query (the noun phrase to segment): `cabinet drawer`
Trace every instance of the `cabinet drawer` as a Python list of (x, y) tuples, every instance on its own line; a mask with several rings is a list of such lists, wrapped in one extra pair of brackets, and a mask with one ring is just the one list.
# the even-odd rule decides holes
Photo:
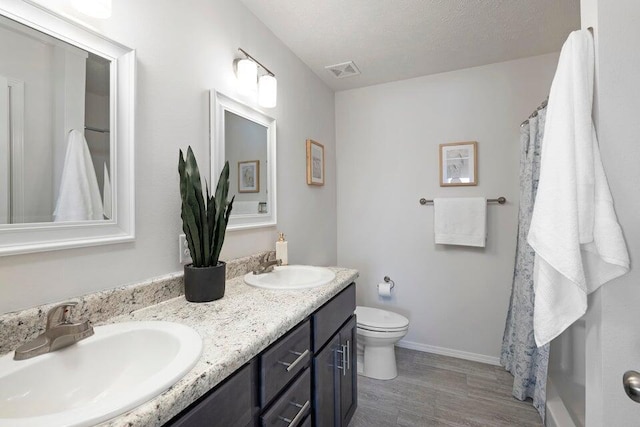
[(310, 370), (306, 369), (302, 374), (269, 409), (261, 417), (261, 425), (264, 427), (281, 427), (290, 424), (297, 426), (301, 424), (300, 420), (309, 415), (311, 411), (311, 391)]
[(355, 285), (353, 283), (312, 315), (313, 341), (313, 351), (318, 352), (325, 344), (355, 311), (356, 306), (355, 297)]
[(310, 338), (310, 322), (308, 320), (286, 335), (260, 356), (260, 365), (261, 387), (260, 398), (261, 406), (264, 407), (300, 372), (309, 364), (312, 356)]
[(174, 427), (243, 427), (253, 425), (254, 413), (258, 411), (257, 393), (255, 389), (255, 382), (257, 374), (256, 362), (252, 362), (231, 375), (228, 380), (216, 388), (187, 410), (183, 415), (179, 415), (167, 425)]

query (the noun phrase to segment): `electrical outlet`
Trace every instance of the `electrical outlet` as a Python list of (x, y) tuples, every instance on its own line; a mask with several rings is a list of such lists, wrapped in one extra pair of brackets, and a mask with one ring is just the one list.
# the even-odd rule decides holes
[(188, 264), (192, 262), (190, 252), (186, 238), (185, 234), (179, 234), (179, 262), (182, 264)]

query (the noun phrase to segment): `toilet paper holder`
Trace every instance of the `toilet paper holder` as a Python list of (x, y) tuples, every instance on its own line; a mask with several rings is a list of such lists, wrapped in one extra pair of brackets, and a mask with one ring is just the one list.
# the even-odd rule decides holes
[(383, 278), (384, 282), (389, 283), (391, 284), (391, 288), (392, 290), (395, 286), (395, 282), (388, 276), (386, 276)]

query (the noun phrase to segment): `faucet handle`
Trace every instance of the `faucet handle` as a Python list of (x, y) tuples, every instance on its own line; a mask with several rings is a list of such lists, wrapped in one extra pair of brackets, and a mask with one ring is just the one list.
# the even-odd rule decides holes
[(69, 319), (70, 317), (69, 315), (70, 309), (76, 306), (77, 302), (72, 301), (59, 304), (50, 309), (47, 315), (47, 329), (49, 329), (53, 326), (59, 325), (61, 324), (70, 323)]

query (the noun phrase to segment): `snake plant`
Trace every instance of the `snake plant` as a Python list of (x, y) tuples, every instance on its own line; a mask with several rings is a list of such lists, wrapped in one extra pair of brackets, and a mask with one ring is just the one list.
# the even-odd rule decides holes
[(227, 198), (229, 187), (229, 162), (225, 163), (217, 184), (215, 195), (210, 194), (208, 186), (205, 179), (206, 192), (203, 194), (200, 175), (197, 163), (191, 147), (189, 147), (185, 159), (181, 149), (179, 155), (180, 192), (182, 201), (181, 214), (183, 226), (194, 267), (210, 267), (218, 265), (219, 257), (223, 245), (228, 222), (235, 196), (229, 202)]

